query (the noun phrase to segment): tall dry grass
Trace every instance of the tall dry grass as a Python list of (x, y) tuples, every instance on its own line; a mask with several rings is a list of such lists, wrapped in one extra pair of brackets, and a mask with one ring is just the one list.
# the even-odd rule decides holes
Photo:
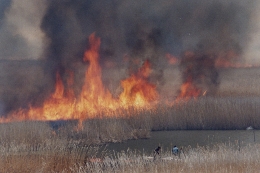
[(83, 122), (81, 130), (77, 127), (77, 121), (47, 122), (35, 122), (31, 121), (25, 122), (17, 122), (2, 124), (0, 126), (0, 144), (3, 140), (8, 143), (12, 142), (25, 143), (43, 143), (48, 139), (53, 137), (68, 140), (83, 140), (87, 143), (120, 142), (129, 139), (148, 138), (150, 130), (225, 130), (244, 129), (249, 126), (252, 126), (257, 129), (260, 128), (260, 99), (257, 97), (238, 97), (218, 98), (205, 97), (187, 101), (178, 101), (172, 106), (163, 105), (163, 104), (155, 106), (151, 109), (145, 109), (141, 110), (132, 108), (128, 110), (120, 110), (114, 113), (113, 117), (106, 116), (106, 112), (100, 113), (97, 119), (90, 119)]
[(221, 172), (236, 173), (243, 172), (254, 173), (260, 171), (260, 146), (256, 144), (242, 147), (238, 147), (237, 145), (231, 145), (219, 144), (211, 148), (207, 147), (187, 148), (184, 149), (184, 153), (180, 154), (180, 157), (171, 155), (168, 151), (163, 153), (155, 159), (151, 156), (142, 155), (136, 152), (130, 151), (118, 153), (111, 155), (104, 154), (103, 156), (98, 158), (94, 157), (88, 157), (88, 150), (95, 151), (95, 148), (73, 147), (70, 150), (58, 147), (51, 152), (47, 150), (42, 153), (34, 153), (29, 150), (25, 153), (20, 153), (2, 152), (0, 159), (0, 172), (24, 172), (22, 173), (31, 172), (76, 172), (80, 173), (91, 172), (132, 172), (140, 173), (149, 172), (158, 172), (162, 173), (175, 172), (189, 173), (192, 172), (196, 173), (205, 172)]
[(179, 102), (174, 105), (170, 107), (164, 106), (159, 106), (155, 111), (151, 111), (151, 115), (149, 120), (152, 124), (152, 130), (214, 130), (226, 130), (245, 129), (249, 126), (252, 126), (258, 129), (260, 128), (260, 119), (259, 115), (260, 111), (260, 99), (256, 97), (239, 98), (241, 97), (217, 98), (206, 97), (188, 101)]
[(236, 173), (243, 172), (250, 172), (254, 173), (259, 171), (260, 165), (259, 163), (260, 155), (259, 145), (248, 146), (241, 148), (238, 150), (237, 146), (233, 146), (229, 145), (220, 144), (211, 149), (205, 147), (189, 148), (185, 150), (185, 155), (181, 154), (181, 157), (173, 157), (170, 152), (162, 153), (160, 157), (155, 160), (149, 157), (145, 156), (139, 155), (133, 152), (124, 153), (120, 153), (116, 159), (105, 158), (102, 162), (97, 162), (93, 163), (89, 162), (85, 165), (78, 167), (74, 167), (75, 172), (85, 172), (86, 170), (90, 172), (156, 172), (160, 173), (177, 172), (185, 172), (189, 173), (192, 172), (196, 173), (207, 172), (232, 172)]
[[(244, 129), (250, 125), (258, 129), (260, 125), (259, 111), (260, 113), (259, 100), (257, 97), (244, 97), (214, 98), (207, 97), (198, 99), (176, 103), (172, 106), (159, 105), (149, 110), (138, 110), (133, 108), (128, 110), (121, 110), (115, 113), (115, 117), (111, 118), (106, 117), (106, 113), (100, 113), (99, 118), (87, 120), (83, 122), (83, 128), (79, 130), (77, 121), (45, 122), (32, 121), (7, 123), (0, 125), (0, 172), (106, 172), (173, 172), (218, 172), (256, 172), (260, 167), (259, 161), (260, 153), (257, 145), (244, 147), (238, 150), (236, 146), (219, 145), (212, 149), (206, 148), (186, 149), (186, 156), (179, 159), (170, 160), (161, 159), (154, 161), (136, 153), (131, 152), (118, 154), (116, 157), (112, 156), (103, 149), (92, 145), (108, 142), (119, 142), (130, 139), (148, 138), (151, 130), (165, 130), (186, 129), (190, 130), (195, 129), (215, 130), (222, 129)], [(170, 157), (170, 153), (163, 153), (162, 157)]]

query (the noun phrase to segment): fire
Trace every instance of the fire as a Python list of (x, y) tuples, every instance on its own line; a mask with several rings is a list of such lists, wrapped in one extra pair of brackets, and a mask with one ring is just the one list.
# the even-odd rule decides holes
[(182, 56), (181, 62), (180, 62), (182, 73), (183, 80), (183, 84), (181, 85), (180, 92), (177, 98), (179, 99), (183, 98), (186, 99), (191, 98), (195, 98), (200, 96), (204, 96), (209, 93), (213, 93), (215, 88), (217, 88), (219, 83), (218, 82), (218, 71), (215, 66), (215, 58), (214, 54), (210, 53), (204, 53), (198, 52), (186, 51)]
[(215, 66), (221, 68), (245, 68), (258, 67), (257, 65), (247, 64), (248, 63), (239, 62), (239, 55), (233, 51), (231, 50), (224, 53), (221, 53), (219, 57), (217, 58), (215, 62)]
[(164, 56), (168, 59), (167, 60), (170, 65), (174, 65), (178, 63), (178, 59), (174, 56), (168, 53)]
[[(150, 82), (150, 79), (152, 72), (151, 64), (147, 59), (136, 72), (130, 75), (130, 77), (121, 81), (121, 85), (122, 91), (117, 98), (113, 97), (110, 91), (103, 85), (102, 78), (102, 70), (99, 61), (100, 57), (99, 52), (101, 41), (94, 33), (89, 36), (89, 47), (84, 54), (83, 61), (88, 63), (88, 67), (85, 73), (84, 83), (80, 93), (75, 95), (73, 88), (74, 82), (74, 75), (73, 71), (65, 70), (65, 74), (61, 74), (58, 70), (56, 74), (56, 78), (55, 91), (42, 104), (42, 106), (38, 107), (29, 106), (29, 109), (21, 109), (11, 112), (5, 117), (0, 118), (0, 122), (4, 122), (30, 120), (38, 120), (42, 121), (53, 120), (67, 120), (74, 119), (79, 120), (79, 129), (82, 128), (82, 123), (85, 119), (97, 117), (100, 112), (106, 112), (106, 116), (113, 116), (113, 112), (122, 109), (127, 109), (132, 107), (139, 108), (144, 108), (148, 109), (159, 102), (159, 95), (157, 91), (156, 85)], [(236, 56), (232, 51), (216, 59), (213, 55), (201, 54), (196, 52), (186, 51), (180, 61), (180, 62), (173, 56), (169, 54), (165, 54), (170, 64), (175, 64), (178, 62), (182, 68), (183, 72), (183, 83), (181, 86), (179, 94), (174, 102), (180, 99), (189, 99), (207, 95), (212, 93), (212, 90), (218, 86), (218, 75), (216, 67), (219, 66), (225, 66), (226, 62), (224, 61), (225, 57), (231, 57), (232, 60)], [(140, 64), (140, 60), (131, 59), (135, 65)], [(130, 61), (128, 56), (123, 57), (129, 61)]]
[(193, 82), (191, 77), (189, 77), (186, 82), (184, 82), (181, 86), (180, 93), (178, 97), (179, 98), (177, 99), (182, 98), (188, 99), (193, 97), (194, 98), (195, 98), (201, 95), (201, 90), (195, 86)]
[(103, 85), (101, 77), (101, 68), (99, 64), (99, 54), (98, 54), (101, 41), (100, 42), (100, 38), (96, 38), (94, 34), (92, 34), (89, 38), (90, 45), (90, 49), (86, 51), (84, 57), (83, 61), (89, 61), (89, 66), (85, 76), (85, 82), (80, 96), (80, 100), (78, 104), (78, 110), (81, 114), (81, 118), (85, 119), (86, 118), (88, 113), (92, 114), (92, 115), (96, 113), (102, 109), (110, 109), (115, 110), (117, 107), (117, 100), (113, 99), (111, 94)]
[(70, 98), (74, 95), (70, 89), (65, 97), (65, 92), (63, 83), (61, 77), (59, 73), (57, 73), (56, 76), (56, 84), (55, 91), (50, 97), (50, 98), (45, 101), (42, 108), (35, 108), (31, 107), (28, 112), (28, 119), (37, 120), (52, 120), (69, 119), (73, 119), (73, 113), (75, 109), (75, 105), (73, 99)]
[(122, 81), (121, 80), (121, 85), (124, 89), (123, 93), (121, 93), (120, 98), (120, 100), (124, 107), (126, 107), (130, 103), (135, 106), (141, 107), (145, 106), (147, 102), (156, 101), (158, 98), (158, 94), (156, 90), (156, 86), (148, 82), (148, 77), (150, 76), (151, 70), (150, 66), (151, 66), (150, 62), (148, 60), (146, 61), (145, 61), (143, 65), (136, 74), (132, 74), (129, 78)]
[[(85, 78), (83, 88), (78, 98), (73, 91), (74, 75), (72, 71), (66, 71), (67, 77), (68, 75), (67, 81), (63, 81), (60, 73), (56, 72), (56, 84), (54, 93), (43, 103), (42, 107), (35, 107), (29, 106), (29, 110), (23, 109), (15, 111), (0, 119), (0, 122), (20, 121), (27, 120), (39, 120), (43, 121), (50, 120), (61, 120), (78, 119), (80, 123), (79, 126), (82, 126), (82, 121), (89, 118), (95, 117), (100, 111), (112, 112), (118, 109), (126, 108), (134, 106), (140, 108), (149, 108), (150, 104), (158, 99), (158, 94), (155, 86), (149, 82), (149, 78), (151, 71), (151, 64), (146, 60), (143, 65), (136, 74), (132, 74), (129, 78), (121, 81), (121, 86), (123, 91), (119, 96), (119, 98), (113, 98), (112, 94), (104, 86), (102, 82), (102, 71), (99, 62), (99, 50), (101, 42), (99, 37), (98, 39), (93, 32), (89, 38), (90, 48), (85, 52), (83, 60), (90, 63), (85, 74)], [(64, 82), (66, 82), (66, 89), (64, 86)]]

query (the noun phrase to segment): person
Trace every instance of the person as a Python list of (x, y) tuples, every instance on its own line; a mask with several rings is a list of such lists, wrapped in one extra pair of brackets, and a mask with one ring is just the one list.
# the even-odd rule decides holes
[(173, 153), (176, 157), (179, 153), (179, 150), (177, 146), (175, 145), (172, 149), (172, 155)]
[(155, 152), (155, 154), (159, 155), (160, 153), (161, 147), (159, 146), (154, 150)]
[(154, 160), (158, 159), (157, 158), (157, 156), (160, 156), (160, 152), (161, 148), (159, 145), (154, 151)]

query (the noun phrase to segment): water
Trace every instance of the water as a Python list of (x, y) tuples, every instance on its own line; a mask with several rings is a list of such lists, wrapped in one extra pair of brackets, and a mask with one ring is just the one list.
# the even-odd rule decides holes
[(114, 151), (118, 152), (130, 150), (142, 153), (151, 154), (155, 148), (159, 145), (162, 147), (163, 151), (169, 151), (175, 145), (179, 147), (187, 147), (208, 146), (212, 146), (221, 143), (230, 144), (234, 144), (240, 146), (244, 146), (251, 143), (260, 143), (260, 131), (256, 130), (228, 130), (223, 131), (219, 130), (210, 131), (206, 130), (200, 130), (198, 131), (194, 130), (190, 131), (186, 130), (184, 131), (163, 131), (151, 132), (151, 138), (147, 139), (130, 140), (123, 143), (111, 143), (106, 146), (108, 151)]

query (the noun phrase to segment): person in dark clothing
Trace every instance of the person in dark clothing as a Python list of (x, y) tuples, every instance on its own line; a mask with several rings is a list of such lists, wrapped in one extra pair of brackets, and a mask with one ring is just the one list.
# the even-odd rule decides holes
[(154, 160), (156, 160), (157, 156), (160, 156), (161, 147), (159, 145), (154, 151)]
[(161, 147), (159, 146), (154, 150), (157, 155), (161, 154), (160, 153)]

